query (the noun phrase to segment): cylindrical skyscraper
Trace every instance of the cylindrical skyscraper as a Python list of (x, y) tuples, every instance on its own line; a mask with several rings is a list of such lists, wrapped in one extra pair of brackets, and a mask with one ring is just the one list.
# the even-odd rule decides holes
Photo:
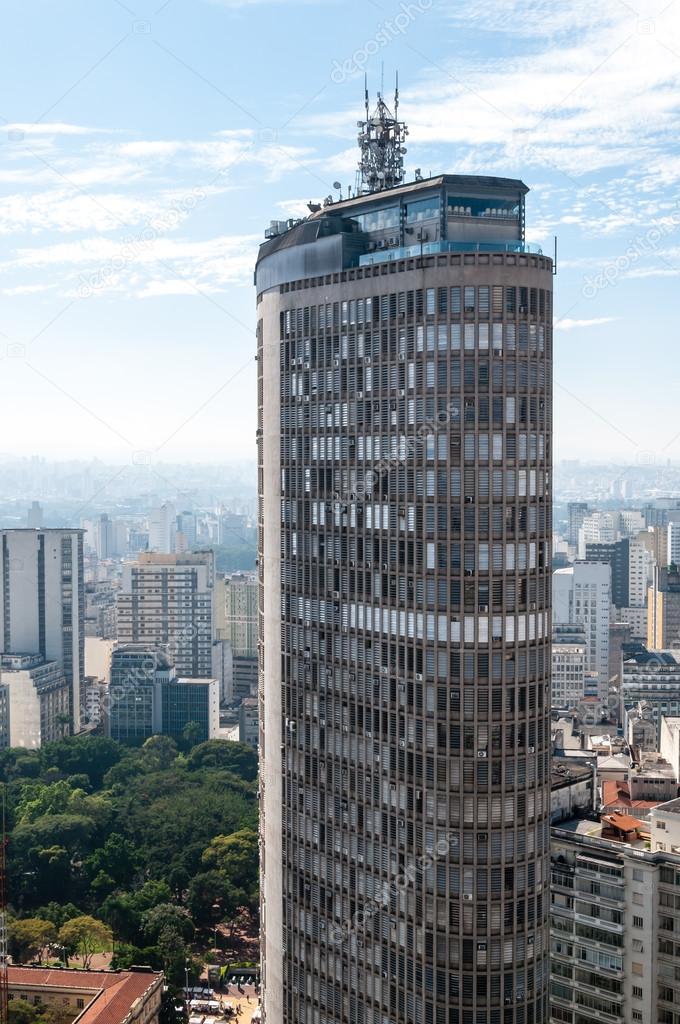
[(548, 1019), (549, 686), (550, 628), (552, 261), (524, 244), (525, 185), (513, 179), (442, 175), (315, 208), (305, 221), (273, 226), (257, 265), (259, 404), (262, 902), (264, 1007), (267, 1024), (545, 1024)]

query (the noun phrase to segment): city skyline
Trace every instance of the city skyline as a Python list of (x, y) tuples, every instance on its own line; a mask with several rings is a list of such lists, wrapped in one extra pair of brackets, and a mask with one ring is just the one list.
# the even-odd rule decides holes
[[(680, 72), (680, 11), (660, 4), (571, 4), (568, 16), (553, 2), (472, 3), (454, 11), (437, 0), (379, 4), (197, 2), (131, 3), (108, 0), (93, 15), (77, 2), (58, 15), (45, 4), (9, 11), (6, 39), (29, 38), (33, 60), (24, 62), (20, 46), (8, 53), (2, 71), (16, 99), (2, 114), (0, 231), (6, 246), (0, 276), (5, 314), (0, 332), (5, 412), (13, 426), (10, 452), (66, 457), (99, 455), (112, 461), (255, 458), (255, 322), (250, 305), (252, 264), (268, 221), (306, 214), (306, 202), (354, 185), (356, 120), (361, 112), (364, 69), (375, 92), (384, 62), (387, 94), (395, 67), (400, 69), (404, 112), (411, 129), (406, 171), (495, 172), (524, 179), (533, 191), (526, 236), (552, 254), (552, 235), (559, 234), (556, 322), (556, 456), (666, 461), (680, 456), (674, 421), (676, 381), (659, 390), (656, 368), (665, 356), (677, 267), (677, 215), (672, 193), (678, 178), (676, 85)], [(250, 59), (255, 43), (264, 57), (260, 65)], [(289, 55), (283, 82), (275, 71)]]

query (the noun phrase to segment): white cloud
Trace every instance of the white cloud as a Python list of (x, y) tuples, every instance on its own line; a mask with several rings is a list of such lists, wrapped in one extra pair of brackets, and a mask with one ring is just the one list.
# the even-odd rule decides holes
[(3, 126), (2, 130), (8, 133), (14, 133), (26, 136), (37, 136), (46, 135), (77, 136), (99, 134), (108, 134), (107, 130), (96, 128), (64, 123), (28, 122), (30, 123), (9, 123)]
[(614, 322), (620, 318), (617, 317), (601, 317), (589, 319), (572, 319), (566, 318), (555, 321), (555, 330), (570, 330), (583, 329), (598, 326), (609, 323)]

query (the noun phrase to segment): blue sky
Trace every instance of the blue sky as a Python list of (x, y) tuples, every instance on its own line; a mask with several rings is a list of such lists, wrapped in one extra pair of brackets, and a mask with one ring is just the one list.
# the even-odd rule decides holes
[(556, 456), (646, 462), (680, 459), (680, 376), (675, 355), (680, 253), (680, 2), (555, 2), (551, 0), (413, 0), (152, 0), (25, 0), (5, 7), (0, 50), (0, 404), (3, 426), (0, 452), (133, 461), (224, 461), (254, 457), (255, 406), (253, 261), (268, 220), (304, 214), (306, 201), (328, 195), (335, 179), (354, 184), (356, 122), (362, 111), (364, 67), (375, 91), (384, 61), (386, 84), (400, 70), (402, 112), (411, 130), (407, 169), (516, 175), (530, 185), (527, 238), (552, 250), (552, 235), (559, 235), (560, 271), (556, 283)]

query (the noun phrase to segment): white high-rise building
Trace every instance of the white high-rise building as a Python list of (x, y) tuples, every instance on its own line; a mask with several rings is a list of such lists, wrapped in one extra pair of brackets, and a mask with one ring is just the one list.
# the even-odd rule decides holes
[(0, 592), (2, 599), (2, 613), (0, 617), (0, 654), (40, 655), (45, 661), (56, 662), (63, 670), (69, 688), (71, 727), (75, 733), (80, 730), (80, 709), (84, 678), (84, 615), (83, 530), (53, 530), (12, 529), (0, 531)]
[(577, 562), (574, 566), (556, 571), (553, 575), (553, 624), (581, 624), (585, 627), (586, 653), (586, 671), (598, 675), (598, 695), (605, 700), (608, 693), (609, 671), (609, 629), (611, 610), (611, 568), (607, 563)]
[(122, 644), (141, 643), (166, 648), (179, 676), (202, 678), (212, 677), (214, 559), (213, 553), (209, 551), (190, 554), (141, 554), (138, 562), (125, 565), (117, 604), (118, 638)]
[(669, 522), (667, 529), (667, 558), (668, 564), (680, 565), (680, 522)]
[(149, 516), (149, 550), (163, 554), (173, 553), (175, 549), (176, 517), (175, 505), (170, 502), (166, 502), (159, 507), (152, 509)]
[(578, 555), (580, 559), (584, 559), (586, 555), (586, 548), (587, 544), (604, 543), (614, 543), (618, 538), (619, 514), (599, 511), (595, 511), (590, 515), (585, 517), (579, 530)]

